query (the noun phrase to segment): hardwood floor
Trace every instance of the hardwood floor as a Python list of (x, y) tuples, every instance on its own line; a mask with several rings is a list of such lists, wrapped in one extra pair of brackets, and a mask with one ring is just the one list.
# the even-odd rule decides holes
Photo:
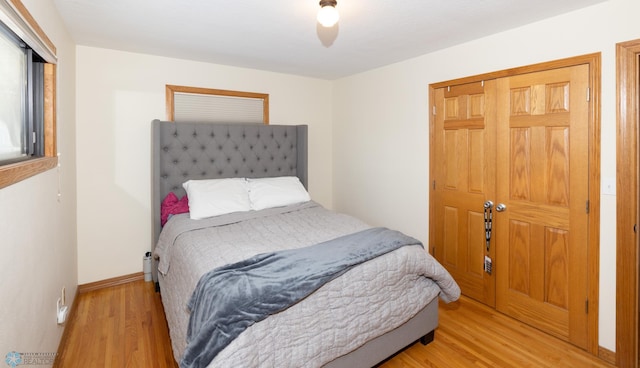
[(564, 368), (609, 367), (613, 366), (574, 346), (544, 333), (463, 296), (460, 301), (448, 305), (440, 303), (439, 325), (433, 342), (426, 346), (416, 343), (380, 367), (393, 368), (436, 367), (440, 368), (475, 367), (502, 367), (506, 368), (535, 367)]
[(68, 336), (62, 338), (65, 343), (58, 351), (58, 355), (54, 367), (152, 367), (156, 368), (177, 367), (172, 354), (166, 321), (159, 294), (155, 293), (152, 282), (136, 281), (120, 285), (79, 294), (75, 312), (66, 327)]
[[(436, 367), (441, 368), (476, 367), (614, 367), (583, 351), (514, 320), (469, 299), (464, 298), (452, 305), (440, 305), (440, 325), (436, 332), (435, 341), (425, 347), (418, 342), (380, 366), (384, 368), (401, 368)], [(159, 294), (155, 293), (152, 283), (137, 281), (126, 284), (80, 294), (73, 318), (68, 321), (66, 341), (60, 348), (55, 367), (177, 367), (172, 355), (166, 322)]]

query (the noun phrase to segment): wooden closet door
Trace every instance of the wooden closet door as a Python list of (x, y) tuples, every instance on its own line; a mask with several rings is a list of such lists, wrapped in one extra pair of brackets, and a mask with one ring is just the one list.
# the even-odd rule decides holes
[(506, 210), (495, 215), (496, 253), (496, 309), (526, 323), (530, 324), (583, 348), (587, 348), (587, 306), (588, 186), (588, 87), (589, 69), (587, 65), (581, 65), (499, 79), (497, 83), (497, 193), (496, 202), (506, 204)]
[[(435, 90), (435, 122), (433, 135), (435, 147), (434, 154), (433, 202), (434, 207), (433, 211), (432, 252), (453, 276), (462, 289), (463, 294), (491, 306), (495, 306), (495, 283), (494, 276), (484, 272), (484, 259), (486, 251), (483, 203), (495, 196), (495, 119), (488, 118), (495, 115), (495, 80), (482, 83), (465, 84)], [(494, 250), (490, 248), (490, 254), (493, 258)]]

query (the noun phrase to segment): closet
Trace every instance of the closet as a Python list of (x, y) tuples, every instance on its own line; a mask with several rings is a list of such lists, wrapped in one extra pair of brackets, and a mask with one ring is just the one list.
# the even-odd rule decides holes
[(591, 267), (597, 263), (597, 254), (589, 253), (597, 248), (597, 239), (590, 239), (593, 223), (600, 220), (592, 212), (599, 200), (589, 188), (595, 182), (593, 165), (599, 165), (590, 144), (595, 136), (593, 85), (593, 64), (580, 62), (579, 58), (559, 63), (551, 63), (431, 85), (430, 96), (433, 108), (431, 120), (431, 140), (430, 251), (449, 271), (460, 285), (464, 294), (519, 320), (585, 349), (597, 351), (597, 274)]

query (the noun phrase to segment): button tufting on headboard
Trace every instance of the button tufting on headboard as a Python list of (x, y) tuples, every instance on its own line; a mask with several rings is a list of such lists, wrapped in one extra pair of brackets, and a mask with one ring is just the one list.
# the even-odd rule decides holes
[(191, 179), (243, 177), (299, 176), (303, 184), (307, 187), (307, 126), (297, 126), (246, 124), (177, 123), (157, 121), (153, 121), (153, 142), (152, 189), (153, 197), (154, 235), (156, 240), (159, 233), (159, 208), (161, 200), (172, 190), (179, 198), (185, 195), (182, 183)]

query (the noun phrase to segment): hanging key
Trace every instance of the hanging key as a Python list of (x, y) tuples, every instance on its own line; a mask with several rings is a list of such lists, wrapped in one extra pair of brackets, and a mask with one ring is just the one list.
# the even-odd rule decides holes
[(484, 204), (484, 215), (485, 233), (486, 247), (486, 251), (489, 252), (490, 248), (490, 244), (492, 229), (492, 215), (493, 201), (486, 201)]
[(484, 218), (485, 230), (486, 250), (487, 254), (484, 258), (484, 270), (487, 274), (491, 275), (492, 271), (492, 261), (488, 254), (490, 250), (490, 244), (492, 232), (492, 215), (493, 201), (486, 201), (484, 204)]

